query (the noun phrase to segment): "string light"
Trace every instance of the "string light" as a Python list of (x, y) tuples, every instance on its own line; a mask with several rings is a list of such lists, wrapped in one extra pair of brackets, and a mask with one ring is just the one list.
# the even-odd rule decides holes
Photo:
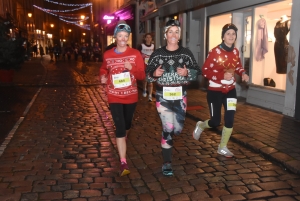
[(71, 12), (81, 9), (85, 8), (89, 6), (91, 5), (84, 6), (80, 6), (82, 7), (66, 10), (54, 10), (46, 9), (39, 7), (35, 5), (34, 6), (39, 8), (41, 10), (45, 12)]
[(92, 3), (80, 4), (68, 4), (64, 3), (56, 2), (49, 0), (43, 0), (50, 3), (51, 3), (67, 6), (87, 6), (85, 7), (90, 6), (92, 5)]
[[(90, 30), (90, 25), (87, 24), (81, 25), (79, 23), (84, 21), (88, 19), (89, 19), (89, 17), (85, 17), (84, 19), (76, 21), (73, 21), (65, 20), (69, 18), (66, 16), (62, 16), (52, 12), (47, 9), (45, 9), (35, 5), (33, 5), (34, 7), (47, 13), (52, 15), (60, 17), (59, 18), (59, 20), (64, 21), (64, 22), (73, 24), (87, 30)], [(73, 18), (76, 19), (80, 19), (80, 17), (78, 18)], [(63, 18), (67, 18), (65, 19)]]

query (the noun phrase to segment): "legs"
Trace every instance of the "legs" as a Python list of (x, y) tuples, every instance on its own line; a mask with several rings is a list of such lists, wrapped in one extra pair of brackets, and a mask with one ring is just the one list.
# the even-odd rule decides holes
[(151, 102), (152, 102), (152, 97), (153, 87), (153, 83), (147, 82), (147, 77), (143, 82), (143, 97), (147, 97), (147, 84), (148, 86), (148, 101)]
[(136, 107), (136, 103), (130, 104), (124, 104), (112, 103), (110, 104), (109, 104), (111, 112), (114, 122), (116, 129), (116, 141), (119, 154), (119, 156), (121, 163), (121, 168), (120, 166), (121, 172), (121, 176), (125, 175), (130, 173), (127, 163), (126, 158), (126, 153), (127, 149), (126, 142), (126, 135), (129, 131), (131, 127), (131, 124), (134, 113)]
[(147, 81), (146, 78), (143, 82), (143, 97), (146, 97), (147, 95), (147, 91), (146, 93), (147, 89), (146, 91), (147, 85)]
[(186, 105), (187, 101), (186, 96), (186, 92), (184, 92), (183, 99), (179, 100), (172, 101), (166, 100), (162, 98), (162, 92), (156, 91), (156, 104), (157, 110), (161, 120), (163, 129), (162, 134), (161, 144), (162, 150), (163, 162), (162, 171), (165, 176), (173, 176), (172, 164), (171, 166), (172, 159), (173, 135), (179, 135), (183, 129), (186, 111)]
[(209, 106), (211, 118), (203, 122), (197, 122), (193, 135), (194, 139), (198, 140), (203, 130), (207, 128), (216, 127), (220, 125), (221, 120), (221, 116), (222, 104), (224, 107), (224, 126), (222, 131), (222, 135), (218, 150), (218, 153), (227, 157), (232, 157), (233, 155), (227, 148), (227, 144), (230, 138), (233, 128), (233, 124), (236, 107), (236, 103), (231, 103), (236, 101), (236, 90), (234, 89), (225, 94), (221, 92), (208, 90), (207, 95), (207, 101)]

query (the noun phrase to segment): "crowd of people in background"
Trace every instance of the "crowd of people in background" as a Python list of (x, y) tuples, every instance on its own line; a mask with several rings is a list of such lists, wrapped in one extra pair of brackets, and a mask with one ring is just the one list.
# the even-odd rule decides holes
[(98, 42), (95, 42), (93, 46), (90, 46), (89, 43), (83, 43), (79, 45), (78, 43), (65, 43), (62, 47), (61, 45), (56, 43), (52, 45), (53, 44), (47, 45), (44, 50), (44, 48), (41, 44), (33, 43), (28, 42), (30, 41), (25, 41), (23, 46), (24, 50), (24, 54), (25, 60), (30, 60), (32, 56), (33, 57), (41, 57), (41, 58), (45, 55), (50, 55), (50, 61), (52, 62), (60, 60), (65, 61), (69, 61), (73, 60), (78, 61), (78, 58), (81, 57), (82, 62), (91, 61), (98, 62), (102, 61), (102, 51), (100, 47)]

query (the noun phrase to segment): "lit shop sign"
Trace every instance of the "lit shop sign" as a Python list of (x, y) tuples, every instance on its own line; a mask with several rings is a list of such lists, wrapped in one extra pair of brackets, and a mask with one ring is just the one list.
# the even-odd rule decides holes
[(105, 20), (107, 20), (107, 24), (110, 24), (111, 22), (115, 17), (114, 16), (110, 16), (106, 15), (102, 18)]

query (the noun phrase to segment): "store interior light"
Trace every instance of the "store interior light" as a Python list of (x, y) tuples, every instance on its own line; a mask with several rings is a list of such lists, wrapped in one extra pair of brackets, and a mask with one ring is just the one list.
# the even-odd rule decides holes
[(67, 31), (72, 32), (72, 30), (70, 29)]
[(87, 34), (85, 33), (81, 33), (85, 36)]
[(85, 19), (85, 16), (83, 15), (81, 15), (81, 19)]
[(54, 26), (54, 24), (50, 24), (50, 27), (53, 28)]
[(28, 17), (31, 18), (32, 17), (32, 13), (28, 13)]
[(80, 25), (83, 25), (83, 22), (80, 22)]

